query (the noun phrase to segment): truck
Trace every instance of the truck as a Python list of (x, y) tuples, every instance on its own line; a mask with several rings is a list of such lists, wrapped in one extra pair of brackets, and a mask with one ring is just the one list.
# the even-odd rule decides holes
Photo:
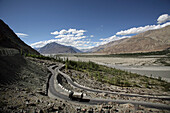
[(69, 98), (72, 100), (76, 100), (81, 101), (83, 98), (83, 93), (75, 92), (71, 91), (69, 94)]

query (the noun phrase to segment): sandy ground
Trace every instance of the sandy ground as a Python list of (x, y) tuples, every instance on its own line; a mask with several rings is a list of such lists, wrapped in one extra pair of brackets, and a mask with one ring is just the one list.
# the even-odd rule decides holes
[(130, 66), (134, 66), (149, 65), (157, 65), (159, 64), (154, 64), (154, 62), (159, 58), (129, 58), (125, 57), (127, 58), (110, 57), (76, 57), (72, 56), (67, 58), (71, 59), (69, 60), (74, 60), (79, 61), (77, 60), (82, 61), (90, 61), (99, 62), (107, 64), (117, 65)]

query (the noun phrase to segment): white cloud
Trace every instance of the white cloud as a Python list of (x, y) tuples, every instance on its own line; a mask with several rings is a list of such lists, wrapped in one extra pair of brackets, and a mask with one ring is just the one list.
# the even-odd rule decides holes
[(103, 39), (102, 37), (100, 40), (105, 41), (110, 41), (116, 38), (116, 35), (113, 35), (113, 36), (106, 38)]
[(74, 34), (75, 34), (77, 30), (75, 29), (69, 29), (68, 32)]
[(69, 28), (71, 29), (67, 30), (64, 29), (60, 31), (55, 31), (50, 33), (54, 35), (58, 35), (71, 34), (77, 34), (81, 35), (83, 33), (87, 31), (85, 30), (78, 30)]
[(21, 38), (29, 36), (28, 34), (20, 33), (14, 33), (19, 37), (23, 37)]
[(116, 35), (123, 35), (136, 34), (144, 32), (150, 30), (159, 29), (164, 27), (170, 25), (170, 22), (167, 22), (167, 23), (160, 25), (149, 25), (142, 27), (137, 27), (136, 29), (136, 27), (128, 29), (129, 30), (123, 30), (119, 32), (116, 33)]
[(143, 27), (135, 27), (125, 30), (121, 30), (121, 31), (116, 33), (116, 35), (123, 35), (136, 34), (144, 32), (150, 30), (159, 29), (164, 27), (170, 25), (170, 22), (168, 22), (164, 24), (160, 25), (160, 24), (165, 22), (169, 20), (170, 20), (170, 16), (168, 14), (164, 14), (160, 16), (159, 16), (157, 20), (157, 23), (159, 23), (159, 25), (147, 25)]
[[(56, 39), (53, 39), (49, 40), (41, 41), (34, 43), (30, 45), (35, 48), (39, 48), (44, 46), (49, 43), (55, 42), (63, 45), (77, 47), (75, 48), (82, 49), (86, 48), (90, 48), (94, 47), (92, 46), (91, 45), (92, 42), (79, 40), (73, 41), (69, 40), (65, 40), (61, 39), (61, 40)], [(88, 46), (88, 47), (85, 46), (89, 45)]]
[(58, 35), (60, 33), (57, 31), (53, 32), (51, 32), (51, 34), (56, 35)]
[(68, 32), (64, 29), (60, 31), (60, 32), (58, 33), (62, 35), (67, 33)]
[(107, 38), (102, 39), (104, 38), (99, 39), (103, 41), (101, 42), (99, 42), (98, 45), (102, 45), (108, 43), (112, 41), (114, 41), (126, 38), (130, 38), (132, 36), (125, 36), (119, 37), (115, 35), (112, 36)]
[[(128, 36), (119, 37), (115, 35), (104, 39), (100, 39), (100, 42), (94, 42), (90, 40), (92, 39), (88, 39), (87, 36), (84, 35), (85, 30), (78, 30), (74, 29), (70, 29), (68, 30), (64, 30), (52, 32), (51, 34), (55, 35), (55, 39), (48, 40), (36, 42), (36, 43), (31, 44), (31, 46), (37, 48), (42, 47), (49, 43), (54, 42), (58, 43), (63, 45), (77, 47), (75, 48), (82, 49), (88, 49), (101, 45), (105, 44), (109, 42), (125, 38), (130, 37)], [(90, 37), (93, 37), (93, 35), (90, 35)]]
[(82, 36), (84, 34), (82, 33), (78, 33), (74, 36)]
[(91, 38), (95, 36), (94, 35), (90, 35)]
[(168, 14), (164, 14), (158, 17), (160, 18), (157, 19), (157, 23), (160, 24), (170, 20), (170, 16)]
[[(96, 45), (102, 45), (108, 43), (112, 41), (114, 41), (126, 38), (130, 38), (132, 36), (124, 36), (120, 37), (115, 35), (125, 35), (136, 34), (144, 32), (150, 30), (159, 29), (167, 26), (170, 25), (170, 22), (167, 22), (167, 23), (160, 25), (161, 24), (157, 25), (147, 25), (143, 27), (134, 27), (126, 30), (122, 30), (122, 31), (115, 33), (117, 34), (110, 37), (102, 39), (104, 38), (99, 39), (102, 41), (100, 42), (96, 42)], [(167, 15), (169, 14), (166, 14), (162, 15), (157, 19), (158, 23), (162, 23), (167, 21), (170, 20), (170, 16)]]
[[(87, 31), (86, 30), (82, 30), (72, 29), (71, 28), (67, 30), (63, 29), (59, 31), (55, 31), (50, 33), (53, 35), (55, 35), (55, 39), (48, 40), (36, 42), (36, 43), (31, 44), (32, 47), (36, 47), (36, 48), (45, 46), (47, 44), (53, 42), (55, 42), (63, 45), (77, 47), (75, 48), (82, 49), (88, 49), (101, 45), (108, 43), (112, 41), (114, 41), (126, 38), (130, 38), (132, 36), (116, 36), (119, 35), (125, 35), (136, 34), (144, 32), (150, 30), (159, 29), (167, 26), (170, 25), (170, 22), (168, 22), (161, 25), (147, 25), (143, 27), (134, 27), (126, 30), (122, 30), (122, 31), (116, 33), (116, 35), (111, 36), (107, 38), (101, 38), (100, 41), (96, 42), (92, 41), (86, 36), (83, 34)], [(162, 23), (167, 21), (170, 20), (168, 15), (167, 14), (163, 14), (165, 15), (162, 15), (157, 19), (158, 23)], [(95, 37), (92, 35), (88, 36), (91, 37)]]
[(89, 44), (91, 44), (91, 41), (89, 40), (83, 40), (88, 37), (84, 35), (84, 32), (86, 32), (86, 30), (80, 30), (72, 29), (66, 30), (64, 29), (60, 31), (51, 32), (51, 34), (55, 35), (55, 39), (48, 40), (36, 42), (36, 43), (31, 44), (31, 46), (37, 48), (42, 47), (49, 43), (54, 42), (64, 45), (68, 46), (72, 46), (77, 48), (80, 49), (93, 47)]

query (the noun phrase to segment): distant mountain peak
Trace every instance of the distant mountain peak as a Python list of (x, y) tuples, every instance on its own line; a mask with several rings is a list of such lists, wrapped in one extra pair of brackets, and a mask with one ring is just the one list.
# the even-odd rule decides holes
[(66, 53), (80, 53), (81, 51), (76, 48), (75, 47), (62, 45), (55, 42), (52, 42), (47, 44), (41, 48), (38, 49), (39, 52), (43, 54), (51, 54)]

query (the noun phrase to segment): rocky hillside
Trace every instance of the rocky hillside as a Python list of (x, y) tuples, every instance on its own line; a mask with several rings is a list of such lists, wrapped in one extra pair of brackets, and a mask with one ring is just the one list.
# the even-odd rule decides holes
[(126, 39), (122, 39), (120, 40), (119, 40), (107, 43), (108, 44), (101, 45), (97, 47), (95, 47), (91, 49), (88, 50), (88, 52), (99, 52), (105, 49), (106, 48), (113, 46), (118, 44), (124, 40)]
[(170, 47), (170, 26), (168, 26), (160, 29), (147, 31), (143, 33), (141, 33), (137, 35), (133, 36), (130, 38), (125, 39), (111, 42), (105, 45), (99, 47), (102, 47), (102, 49), (98, 51), (94, 51), (94, 52), (105, 53), (111, 54), (126, 53), (144, 52), (159, 51), (164, 50)]
[(77, 53), (81, 51), (75, 48), (70, 46), (66, 46), (59, 44), (58, 44), (54, 42), (52, 43), (50, 43), (41, 48), (38, 49), (39, 52), (43, 54), (50, 54), (65, 53)]
[(36, 54), (40, 54), (35, 50), (33, 49), (22, 41), (12, 30), (13, 29), (9, 29), (11, 28), (0, 19), (0, 48), (11, 48), (16, 49), (20, 51), (22, 50), (22, 52), (27, 53)]
[(9, 26), (5, 24), (1, 19), (0, 22), (0, 84), (8, 84), (12, 83), (16, 81), (17, 82), (21, 79), (22, 75), (23, 74), (20, 74), (23, 69), (21, 68), (26, 68), (28, 65), (28, 63), (25, 58), (21, 55), (21, 51), (23, 53), (39, 54), (36, 50), (33, 49), (22, 41), (9, 27)]

